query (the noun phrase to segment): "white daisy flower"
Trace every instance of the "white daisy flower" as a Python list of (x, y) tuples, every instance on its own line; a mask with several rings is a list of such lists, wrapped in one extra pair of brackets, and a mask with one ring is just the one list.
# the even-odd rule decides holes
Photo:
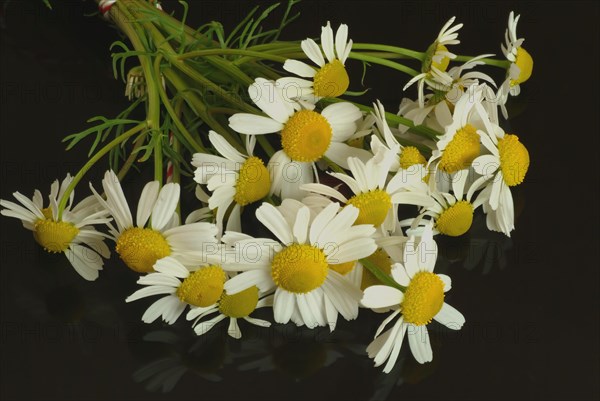
[(23, 227), (33, 232), (34, 239), (47, 251), (51, 253), (64, 253), (75, 270), (85, 279), (91, 281), (96, 280), (104, 263), (101, 257), (110, 258), (110, 252), (104, 241), (104, 234), (95, 230), (93, 224), (105, 224), (109, 222), (108, 211), (102, 209), (93, 196), (86, 197), (78, 205), (73, 205), (74, 192), (71, 192), (68, 202), (59, 219), (58, 205), (73, 178), (68, 174), (60, 185), (57, 179), (51, 186), (48, 206), (44, 207), (43, 197), (40, 191), (36, 189), (32, 198), (30, 199), (18, 192), (12, 193), (21, 205), (7, 200), (0, 200), (0, 205), (4, 208), (0, 212), (3, 216), (13, 217), (21, 220)]
[(487, 154), (480, 156), (474, 160), (473, 165), (475, 171), (490, 182), (481, 193), (489, 199), (484, 205), (484, 211), (487, 215), (487, 225), (490, 230), (502, 232), (508, 236), (514, 228), (514, 206), (510, 187), (518, 185), (523, 181), (529, 168), (530, 160), (528, 151), (516, 135), (504, 133), (498, 126), (495, 131), (497, 135), (482, 135), (482, 143), (491, 154)]
[(240, 153), (221, 136), (213, 131), (209, 131), (209, 139), (214, 147), (223, 157), (213, 155), (205, 153), (197, 153), (193, 155), (192, 165), (197, 167), (194, 178), (197, 183), (207, 185), (212, 194), (208, 200), (208, 205), (211, 210), (217, 209), (216, 222), (220, 234), (223, 227), (223, 220), (231, 204), (235, 204), (231, 211), (227, 221), (227, 230), (241, 231), (241, 208), (246, 205), (262, 199), (269, 194), (271, 183), (269, 172), (260, 158), (253, 156), (253, 152), (257, 137), (246, 135), (246, 147), (247, 155)]
[(385, 143), (382, 142), (377, 135), (372, 135), (370, 145), (376, 162), (379, 163), (384, 161), (387, 157), (391, 157), (389, 170), (394, 173), (400, 169), (407, 169), (416, 164), (426, 165), (427, 161), (418, 149), (413, 146), (404, 146), (400, 144), (393, 134), (389, 126), (385, 117), (385, 109), (379, 100), (374, 106), (374, 110), (373, 114), (378, 132), (382, 136)]
[(293, 98), (314, 103), (324, 97), (338, 97), (345, 93), (349, 85), (349, 77), (344, 65), (352, 47), (352, 40), (348, 40), (348, 26), (342, 23), (336, 33), (335, 38), (329, 21), (326, 26), (322, 27), (321, 38), (321, 47), (311, 38), (301, 41), (301, 48), (309, 59), (320, 68), (317, 69), (301, 61), (291, 59), (286, 61), (283, 66), (286, 71), (311, 80), (292, 77), (280, 78), (277, 82), (290, 96), (293, 88), (297, 93)]
[(470, 172), (473, 160), (481, 154), (481, 136), (489, 132), (494, 132), (495, 129), (483, 104), (483, 94), (487, 87), (486, 83), (476, 87), (472, 86), (469, 91), (464, 93), (455, 106), (453, 114), (438, 113), (437, 118), (445, 127), (445, 133), (439, 139), (428, 163), (429, 170), (432, 174), (430, 184), (440, 192), (449, 192), (449, 185), (456, 180), (456, 175), (473, 178)]
[(116, 228), (109, 224), (109, 230), (116, 242), (116, 250), (120, 257), (128, 267), (137, 272), (144, 273), (151, 272), (156, 261), (171, 255), (184, 263), (194, 263), (201, 254), (202, 248), (207, 244), (212, 244), (216, 242), (217, 229), (215, 225), (203, 222), (194, 223), (180, 226), (176, 208), (179, 200), (180, 188), (177, 183), (169, 183), (160, 188), (158, 181), (153, 181), (146, 184), (142, 192), (138, 203), (136, 219), (137, 225), (134, 225), (129, 207), (119, 181), (113, 171), (107, 171), (102, 182), (103, 188), (106, 195), (106, 201), (90, 186), (99, 202), (108, 210), (115, 220)]
[(517, 25), (521, 15), (514, 16), (514, 12), (512, 10), (509, 15), (508, 26), (505, 32), (505, 44), (501, 44), (501, 48), (504, 55), (511, 63), (507, 73), (507, 78), (502, 86), (500, 90), (500, 94), (505, 103), (509, 93), (516, 97), (520, 92), (520, 84), (528, 80), (532, 74), (533, 66), (533, 61), (532, 57), (522, 46), (524, 38), (517, 38)]
[(486, 177), (480, 177), (473, 182), (465, 194), (464, 189), (468, 178), (469, 170), (464, 170), (456, 174), (451, 184), (453, 193), (431, 191), (430, 195), (435, 201), (433, 205), (422, 209), (419, 215), (415, 218), (408, 219), (401, 222), (401, 226), (411, 226), (407, 233), (411, 235), (421, 235), (423, 231), (433, 224), (433, 235), (441, 234), (454, 237), (464, 235), (470, 228), (473, 221), (474, 211), (485, 202), (487, 198), (485, 193), (480, 193), (476, 199), (473, 199), (475, 192), (480, 189), (488, 178)]
[(415, 76), (404, 86), (403, 90), (405, 90), (413, 84), (418, 82), (418, 92), (419, 106), (424, 108), (424, 87), (425, 83), (434, 88), (439, 84), (446, 85), (451, 85), (452, 81), (452, 77), (446, 72), (450, 59), (456, 58), (456, 55), (448, 51), (446, 46), (451, 45), (459, 44), (458, 35), (457, 31), (463, 27), (463, 23), (452, 26), (456, 17), (452, 17), (441, 29), (436, 40), (430, 46), (427, 50), (421, 69), (422, 73)]
[(439, 86), (435, 89), (445, 92), (444, 99), (455, 105), (461, 97), (463, 93), (467, 92), (470, 87), (479, 85), (483, 82), (486, 82), (496, 88), (496, 82), (487, 74), (477, 71), (472, 71), (473, 68), (486, 64), (481, 59), (492, 57), (495, 55), (493, 54), (485, 54), (476, 56), (463, 64), (452, 68), (448, 71), (448, 75), (452, 78), (452, 83), (448, 86)]
[[(145, 323), (152, 323), (160, 316), (167, 324), (173, 324), (188, 305), (193, 308), (202, 311), (208, 310), (216, 305), (223, 293), (223, 286), (226, 279), (226, 273), (218, 264), (207, 264), (189, 269), (173, 257), (168, 256), (158, 260), (154, 266), (155, 273), (150, 273), (139, 278), (137, 283), (146, 286), (127, 297), (126, 302), (131, 302), (146, 297), (165, 294), (165, 296), (154, 302), (141, 317)], [(218, 257), (213, 259), (208, 255), (204, 262), (211, 262), (218, 261)]]
[[(207, 308), (194, 308), (189, 311), (187, 315), (187, 320), (194, 320), (192, 325), (197, 335), (202, 335), (208, 332), (217, 324), (223, 320), (229, 319), (228, 332), (229, 336), (238, 339), (243, 337), (237, 320), (242, 319), (254, 325), (262, 327), (270, 327), (271, 323), (265, 320), (248, 316), (255, 310), (264, 307), (271, 307), (273, 304), (273, 295), (261, 298), (257, 286), (253, 286), (231, 296), (224, 291), (218, 302), (212, 306)], [(216, 312), (218, 314), (208, 320), (200, 321), (204, 318)]]
[(310, 328), (327, 325), (334, 330), (339, 312), (347, 320), (355, 319), (358, 314), (358, 304), (361, 290), (328, 266), (356, 260), (371, 255), (377, 248), (371, 236), (375, 230), (371, 225), (354, 225), (359, 213), (358, 209), (351, 207), (342, 208), (338, 203), (331, 203), (311, 220), (309, 207), (303, 206), (294, 215), (290, 215), (285, 208), (281, 210), (265, 202), (256, 212), (257, 219), (276, 236), (277, 240), (254, 238), (238, 233), (226, 233), (222, 241), (233, 245), (236, 251), (235, 260), (229, 260), (222, 265), (226, 270), (243, 272), (228, 281), (224, 286), (228, 294), (235, 294), (255, 285), (263, 292), (275, 290), (273, 304), (274, 318), (277, 323), (286, 323), (292, 320), (297, 324), (304, 324)]
[(419, 164), (414, 165), (405, 170), (400, 170), (387, 182), (389, 171), (389, 163), (377, 163), (373, 157), (366, 164), (356, 158), (348, 158), (348, 164), (352, 176), (340, 173), (329, 173), (334, 177), (346, 184), (354, 195), (349, 199), (338, 190), (322, 184), (306, 184), (301, 187), (308, 191), (330, 197), (347, 205), (355, 206), (359, 211), (359, 215), (356, 221), (357, 224), (371, 224), (377, 227), (381, 226), (386, 230), (393, 230), (395, 225), (398, 204), (406, 204), (420, 206), (430, 206), (434, 203), (427, 193), (427, 185), (422, 180), (427, 174), (425, 167)]
[(352, 147), (345, 143), (356, 131), (356, 123), (363, 115), (356, 106), (346, 102), (335, 103), (325, 107), (321, 113), (311, 110), (301, 108), (299, 104), (285, 99), (274, 82), (259, 78), (249, 88), (249, 93), (254, 102), (268, 117), (251, 114), (239, 113), (229, 118), (230, 127), (241, 134), (258, 135), (280, 132), (282, 149), (273, 155), (268, 166), (272, 182), (270, 193), (286, 198), (302, 199), (303, 194), (298, 187), (304, 183), (313, 182), (314, 162), (326, 157), (342, 167), (346, 167), (346, 158), (353, 156), (368, 159), (371, 154), (365, 150)]
[[(398, 357), (404, 337), (408, 336), (408, 341), (412, 354), (419, 363), (431, 362), (433, 356), (426, 325), (433, 319), (453, 330), (461, 329), (465, 321), (463, 315), (454, 308), (444, 302), (444, 295), (451, 287), (451, 280), (447, 275), (433, 273), (437, 255), (437, 246), (430, 231), (426, 231), (418, 244), (413, 238), (405, 244), (404, 263), (395, 263), (392, 268), (392, 277), (405, 291), (392, 287), (380, 285), (372, 286), (366, 289), (361, 303), (367, 307), (376, 309), (389, 308), (395, 310), (384, 321), (377, 330), (374, 341), (366, 348), (370, 358), (374, 358), (375, 366), (379, 366), (387, 361), (383, 371), (388, 374), (392, 369)], [(381, 334), (387, 325), (398, 316), (399, 317), (391, 329)]]

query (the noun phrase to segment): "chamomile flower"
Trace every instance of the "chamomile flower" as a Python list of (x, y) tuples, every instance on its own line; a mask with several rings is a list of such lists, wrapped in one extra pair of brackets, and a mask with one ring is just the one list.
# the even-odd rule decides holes
[(349, 84), (349, 77), (344, 65), (352, 47), (352, 40), (348, 40), (348, 26), (342, 23), (336, 32), (335, 39), (329, 21), (326, 26), (322, 27), (321, 38), (321, 47), (311, 38), (301, 41), (301, 48), (308, 58), (320, 68), (317, 69), (301, 61), (291, 59), (286, 61), (283, 66), (285, 70), (304, 78), (310, 78), (311, 80), (292, 77), (281, 78), (276, 82), (285, 89), (287, 94), (291, 85), (297, 90), (298, 99), (314, 103), (324, 97), (338, 97), (347, 91)]
[(280, 132), (282, 149), (274, 154), (268, 164), (272, 182), (270, 192), (285, 198), (302, 199), (303, 193), (298, 189), (301, 184), (314, 181), (313, 171), (315, 162), (325, 156), (342, 167), (346, 166), (346, 160), (350, 155), (367, 159), (371, 155), (365, 150), (352, 147), (345, 143), (356, 131), (356, 121), (362, 117), (360, 110), (350, 103), (342, 102), (327, 106), (320, 113), (313, 110), (304, 109), (297, 103), (286, 100), (274, 82), (259, 78), (249, 88), (249, 93), (254, 102), (268, 117), (242, 113), (236, 114), (229, 118), (230, 127), (240, 133), (250, 135), (259, 135)]
[(301, 187), (308, 191), (330, 197), (344, 204), (355, 206), (360, 211), (356, 223), (361, 224), (369, 224), (389, 230), (394, 228), (397, 214), (396, 209), (399, 204), (407, 204), (419, 206), (430, 206), (434, 203), (427, 194), (427, 184), (422, 181), (427, 174), (423, 165), (416, 164), (404, 170), (399, 170), (388, 182), (387, 178), (390, 170), (389, 163), (377, 163), (374, 157), (365, 163), (356, 158), (348, 158), (348, 164), (352, 176), (341, 173), (328, 173), (347, 185), (353, 194), (349, 199), (339, 191), (323, 184), (306, 184)]
[(486, 177), (480, 177), (472, 183), (465, 194), (464, 189), (469, 174), (469, 170), (462, 170), (459, 174), (455, 175), (451, 184), (453, 193), (431, 191), (430, 195), (435, 201), (434, 205), (424, 208), (416, 218), (404, 220), (400, 225), (410, 225), (409, 234), (414, 235), (419, 235), (433, 223), (433, 227), (432, 231), (434, 235), (441, 234), (454, 237), (464, 235), (472, 226), (474, 211), (485, 202), (487, 198), (485, 193), (480, 193), (478, 197), (474, 199), (475, 192), (480, 189), (488, 178)]
[(172, 183), (167, 184), (160, 188), (158, 181), (153, 181), (146, 184), (142, 192), (138, 203), (136, 219), (137, 225), (134, 225), (129, 207), (119, 181), (113, 171), (106, 171), (102, 184), (106, 197), (106, 201), (91, 187), (99, 202), (108, 210), (115, 220), (116, 228), (109, 225), (109, 229), (116, 242), (116, 250), (120, 257), (127, 266), (136, 272), (143, 273), (151, 272), (156, 261), (168, 256), (172, 256), (184, 262), (191, 262), (196, 260), (196, 256), (191, 256), (202, 249), (203, 244), (216, 242), (217, 229), (215, 225), (204, 222), (193, 223), (180, 226), (176, 209), (179, 198), (180, 188), (178, 184)]
[(482, 135), (482, 143), (490, 153), (480, 156), (474, 160), (473, 164), (475, 171), (490, 182), (482, 192), (489, 200), (484, 205), (484, 210), (487, 215), (487, 225), (490, 230), (502, 232), (508, 236), (514, 228), (514, 206), (510, 187), (518, 185), (524, 180), (530, 164), (529, 154), (526, 148), (515, 134), (504, 134), (502, 129), (495, 130), (498, 135)]
[[(218, 302), (212, 306), (207, 308), (194, 308), (189, 311), (187, 315), (187, 320), (194, 320), (193, 324), (194, 330), (197, 335), (202, 335), (209, 331), (217, 324), (223, 320), (229, 319), (228, 332), (229, 336), (238, 339), (243, 337), (237, 320), (242, 319), (254, 325), (262, 327), (270, 327), (271, 323), (265, 320), (248, 316), (258, 308), (273, 306), (273, 295), (261, 298), (261, 294), (256, 286), (252, 286), (236, 294), (230, 295), (223, 291)], [(201, 321), (206, 317), (217, 312), (217, 315), (207, 320)]]
[(209, 131), (209, 140), (215, 148), (223, 157), (213, 155), (205, 153), (194, 153), (192, 164), (197, 168), (195, 172), (195, 181), (200, 184), (207, 184), (212, 195), (208, 200), (208, 205), (211, 210), (217, 209), (216, 218), (216, 225), (221, 233), (223, 225), (223, 219), (231, 204), (234, 203), (227, 222), (227, 230), (241, 231), (241, 207), (257, 201), (268, 195), (271, 184), (269, 172), (260, 158), (253, 156), (253, 152), (256, 140), (255, 136), (246, 136), (246, 147), (247, 155), (240, 153), (221, 136), (213, 131)]
[(303, 206), (292, 216), (285, 209), (281, 210), (265, 202), (256, 212), (257, 219), (274, 234), (277, 240), (255, 238), (239, 233), (226, 233), (222, 241), (234, 246), (235, 260), (229, 260), (222, 265), (226, 270), (243, 272), (226, 282), (225, 289), (231, 296), (255, 285), (263, 292), (275, 290), (273, 302), (274, 318), (276, 322), (286, 323), (292, 320), (297, 324), (303, 324), (310, 328), (328, 325), (332, 331), (336, 325), (338, 313), (348, 320), (356, 319), (358, 312), (358, 304), (361, 290), (328, 266), (356, 260), (371, 255), (377, 248), (371, 236), (375, 231), (372, 225), (354, 225), (359, 213), (353, 206), (343, 208), (337, 203), (331, 203), (311, 219), (309, 207)]
[[(435, 320), (453, 330), (459, 330), (465, 322), (463, 315), (454, 308), (444, 302), (444, 295), (451, 287), (451, 280), (447, 275), (433, 273), (437, 255), (437, 245), (433, 240), (431, 231), (425, 231), (418, 244), (414, 237), (406, 243), (404, 254), (404, 264), (397, 263), (392, 266), (392, 277), (404, 290), (378, 284), (365, 289), (361, 302), (364, 306), (375, 309), (390, 308), (395, 311), (387, 317), (377, 330), (374, 341), (367, 347), (368, 356), (373, 359), (377, 367), (387, 361), (383, 371), (388, 374), (394, 366), (399, 354), (403, 340), (407, 337), (412, 354), (419, 363), (430, 362), (433, 358), (431, 346), (426, 325)], [(398, 317), (392, 328), (381, 334), (388, 324)]]
[(58, 211), (59, 203), (72, 180), (71, 176), (67, 175), (60, 185), (57, 179), (51, 186), (48, 206), (44, 207), (43, 197), (40, 191), (36, 189), (31, 200), (17, 191), (13, 195), (20, 204), (5, 200), (0, 200), (0, 205), (4, 208), (0, 212), (3, 216), (13, 217), (21, 220), (23, 227), (33, 232), (34, 239), (49, 253), (64, 253), (75, 270), (85, 279), (89, 281), (96, 280), (104, 263), (101, 257), (110, 258), (110, 252), (104, 241), (104, 234), (95, 230), (93, 224), (105, 224), (109, 222), (108, 211), (102, 209), (93, 196), (85, 198), (78, 205), (73, 205), (74, 192), (71, 192), (68, 202), (60, 218)]
[(483, 93), (487, 85), (483, 84), (476, 87), (471, 87), (469, 91), (464, 93), (456, 104), (452, 115), (439, 115), (440, 122), (445, 126), (445, 133), (439, 139), (428, 163), (433, 178), (430, 183), (437, 186), (437, 190), (441, 192), (448, 192), (450, 183), (455, 182), (455, 175), (459, 174), (463, 176), (472, 177), (469, 173), (473, 160), (481, 154), (481, 135), (486, 132), (495, 130), (482, 103)]
[[(146, 323), (151, 323), (160, 317), (168, 324), (173, 324), (179, 317), (187, 306), (202, 311), (208, 310), (217, 304), (223, 293), (223, 286), (226, 279), (226, 274), (219, 264), (207, 264), (190, 268), (186, 267), (175, 258), (168, 256), (157, 261), (154, 267), (155, 273), (151, 273), (139, 278), (137, 283), (146, 286), (127, 297), (126, 302), (130, 302), (151, 296), (160, 295), (166, 295), (155, 302), (143, 313), (142, 320)], [(218, 260), (207, 255), (205, 260), (210, 263)]]
[(457, 32), (463, 25), (462, 23), (452, 26), (456, 17), (452, 17), (441, 29), (436, 40), (428, 48), (424, 59), (422, 63), (421, 73), (412, 78), (405, 86), (403, 90), (418, 82), (418, 92), (419, 106), (424, 108), (424, 87), (426, 83), (433, 88), (440, 84), (449, 86), (452, 82), (452, 77), (446, 72), (450, 59), (454, 59), (456, 55), (448, 51), (447, 46), (460, 43)]
[(502, 92), (505, 96), (509, 93), (516, 97), (520, 92), (520, 84), (528, 80), (532, 74), (533, 66), (533, 61), (532, 57), (522, 46), (524, 38), (517, 38), (517, 25), (521, 15), (514, 16), (514, 12), (512, 10), (509, 15), (508, 26), (505, 32), (505, 44), (500, 46), (505, 57), (511, 62), (507, 75), (507, 79), (503, 85)]
[(370, 144), (374, 157), (376, 163), (384, 162), (387, 157), (391, 157), (389, 168), (389, 172), (397, 172), (400, 168), (407, 169), (416, 164), (426, 165), (427, 161), (418, 149), (413, 146), (402, 146), (394, 136), (389, 126), (385, 117), (385, 110), (381, 102), (377, 101), (374, 105), (374, 110), (373, 114), (378, 131), (384, 140), (384, 144), (377, 135), (372, 135)]

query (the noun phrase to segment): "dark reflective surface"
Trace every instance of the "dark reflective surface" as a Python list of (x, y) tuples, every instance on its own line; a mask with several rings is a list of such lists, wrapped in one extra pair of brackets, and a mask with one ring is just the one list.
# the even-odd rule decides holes
[[(388, 376), (372, 366), (364, 351), (382, 317), (365, 311), (356, 322), (342, 322), (332, 335), (325, 329), (309, 331), (278, 325), (266, 330), (243, 324), (243, 341), (227, 338), (225, 325), (216, 326), (207, 336), (196, 338), (184, 320), (173, 326), (141, 323), (140, 317), (150, 302), (124, 303), (124, 298), (135, 290), (135, 275), (116, 260), (108, 262), (98, 281), (89, 284), (76, 275), (64, 257), (44, 253), (17, 221), (1, 218), (1, 257), (0, 394), (1, 398), (118, 399), (419, 399), (462, 398), (471, 399), (598, 398), (598, 99), (597, 7), (590, 3), (508, 3), (332, 2), (303, 2), (302, 17), (286, 35), (290, 39), (318, 33), (323, 22), (347, 22), (355, 42), (393, 42), (413, 48), (426, 47), (449, 16), (456, 15), (464, 24), (461, 49), (467, 55), (499, 50), (509, 9), (523, 14), (519, 29), (535, 62), (534, 75), (523, 87), (523, 94), (511, 103), (511, 127), (528, 147), (533, 161), (525, 183), (514, 192), (518, 228), (511, 238), (486, 230), (483, 215), (477, 218), (471, 231), (461, 239), (439, 238), (440, 255), (436, 269), (453, 277), (453, 288), (447, 297), (468, 319), (462, 331), (454, 333), (432, 324), (433, 363), (417, 365), (405, 346), (395, 368)], [(88, 2), (56, 2), (54, 13), (47, 11), (36, 2), (9, 1), (0, 13), (2, 32), (1, 197), (7, 200), (16, 189), (29, 196), (38, 187), (45, 193), (54, 179), (76, 171), (85, 159), (84, 147), (66, 154), (58, 139), (83, 128), (86, 119), (98, 114), (116, 115), (126, 104), (121, 83), (113, 80), (108, 45), (119, 36), (100, 19), (81, 16), (95, 8)], [(189, 21), (222, 20), (226, 26), (242, 18), (252, 5), (238, 2), (192, 1)], [(370, 70), (364, 83), (374, 89), (368, 100), (378, 97), (390, 107), (398, 103), (405, 77), (380, 69)], [(102, 169), (95, 169), (87, 179), (97, 183)], [(140, 183), (128, 186), (133, 198), (139, 194)], [(270, 319), (269, 311), (260, 311), (257, 316)], [(166, 9), (177, 8), (167, 1)]]

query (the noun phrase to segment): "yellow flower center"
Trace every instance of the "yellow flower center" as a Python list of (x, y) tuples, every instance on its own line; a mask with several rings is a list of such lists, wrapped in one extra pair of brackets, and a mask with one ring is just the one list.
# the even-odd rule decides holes
[(441, 234), (455, 237), (462, 235), (468, 231), (472, 224), (474, 210), (472, 204), (467, 201), (463, 200), (456, 203), (443, 211), (438, 218), (436, 222), (436, 227)]
[(160, 232), (147, 228), (132, 227), (124, 231), (117, 240), (116, 246), (116, 250), (123, 262), (131, 269), (137, 272), (142, 273), (152, 272), (156, 261), (171, 254), (171, 250), (165, 238)]
[(508, 186), (515, 186), (521, 183), (524, 179), (530, 163), (529, 153), (525, 147), (519, 140), (517, 136), (512, 134), (506, 134), (503, 138), (498, 141), (498, 147), (500, 158), (500, 166), (505, 182)]
[(44, 217), (49, 220), (53, 220), (53, 215), (51, 207), (49, 207), (41, 209), (41, 211)]
[[(392, 261), (390, 257), (386, 251), (380, 248), (373, 253), (373, 254), (366, 258), (370, 262), (375, 265), (385, 274), (389, 276), (391, 273), (391, 269)], [(367, 268), (363, 268), (363, 271), (361, 283), (361, 291), (371, 286), (376, 285), (382, 284)]]
[(519, 75), (516, 79), (511, 80), (510, 85), (514, 86), (524, 82), (528, 80), (532, 74), (533, 64), (533, 60), (530, 54), (523, 48), (519, 47), (517, 50), (517, 52), (515, 64), (519, 67), (520, 71)]
[(239, 176), (236, 183), (236, 192), (234, 196), (234, 201), (238, 204), (242, 206), (255, 202), (265, 197), (269, 191), (271, 183), (269, 173), (262, 160), (254, 156), (248, 158), (242, 165), (239, 171)]
[(375, 189), (375, 190), (355, 195), (348, 200), (347, 204), (355, 206), (359, 209), (359, 214), (355, 224), (373, 224), (374, 226), (378, 226), (382, 224), (392, 206), (390, 194), (380, 189)]
[(272, 266), (271, 275), (276, 285), (290, 292), (297, 293), (307, 293), (321, 286), (325, 280), (328, 273), (328, 264), (324, 254), (319, 248), (304, 244), (292, 244), (275, 255), (272, 262)]
[(322, 66), (314, 77), (314, 94), (319, 97), (337, 97), (345, 93), (349, 86), (349, 76), (343, 64), (339, 59), (335, 59), (335, 60)]
[(224, 283), (226, 278), (223, 270), (220, 266), (212, 265), (211, 266), (203, 267), (190, 274), (177, 289), (176, 294), (182, 302), (199, 307), (207, 307), (213, 305), (220, 299), (223, 292)]
[(418, 272), (412, 279), (408, 287), (404, 293), (404, 297), (401, 306), (404, 320), (415, 325), (420, 326), (430, 323), (432, 319), (440, 310), (443, 305), (444, 299), (444, 285), (442, 281), (436, 274), (428, 272)]
[(349, 261), (349, 262), (338, 264), (330, 264), (329, 267), (331, 269), (342, 275), (346, 275), (352, 271), (356, 263), (356, 261)]
[(412, 146), (408, 146), (403, 148), (399, 158), (400, 166), (403, 169), (407, 169), (412, 166), (417, 164), (426, 165), (426, 160), (417, 148)]
[[(441, 71), (446, 71), (446, 70), (449, 65), (450, 60), (448, 57), (444, 56), (439, 63), (436, 63), (436, 62), (432, 60), (432, 67), (434, 67)], [(436, 48), (436, 52), (446, 52), (449, 50), (443, 45), (438, 44)]]
[(253, 286), (245, 290), (235, 294), (229, 295), (224, 292), (223, 293), (219, 302), (219, 310), (222, 314), (232, 318), (242, 318), (247, 316), (254, 311), (258, 302), (258, 296), (259, 294), (257, 286)]
[(456, 132), (453, 138), (446, 146), (439, 163), (439, 168), (448, 173), (452, 173), (469, 167), (474, 159), (480, 154), (480, 138), (474, 126), (468, 124)]
[(72, 240), (79, 234), (79, 229), (72, 224), (72, 223), (60, 221), (54, 221), (47, 219), (40, 219), (36, 221), (35, 226), (34, 238), (46, 251), (54, 253), (63, 252), (68, 248)]
[(310, 110), (300, 110), (293, 115), (286, 123), (281, 133), (281, 140), (283, 149), (288, 156), (295, 161), (304, 162), (312, 162), (320, 159), (327, 150), (330, 144), (332, 136), (332, 129), (327, 119), (320, 114)]

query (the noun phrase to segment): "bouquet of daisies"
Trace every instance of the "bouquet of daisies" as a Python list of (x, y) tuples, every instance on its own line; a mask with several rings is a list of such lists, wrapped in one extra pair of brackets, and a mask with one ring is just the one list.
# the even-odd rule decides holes
[[(434, 272), (438, 253), (435, 235), (460, 236), (470, 230), (476, 208), (482, 208), (489, 229), (509, 235), (514, 228), (514, 209), (511, 188), (523, 182), (529, 166), (529, 154), (517, 135), (503, 131), (499, 119), (508, 117), (505, 105), (532, 73), (533, 61), (516, 32), (519, 17), (510, 14), (500, 60), (489, 54), (472, 57), (453, 54), (461, 26), (451, 17), (424, 53), (388, 44), (354, 43), (348, 25), (323, 24), (319, 40), (281, 41), (278, 35), (295, 18), (292, 0), (287, 4), (279, 28), (265, 31), (261, 25), (278, 4), (261, 11), (256, 8), (229, 34), (215, 21), (195, 29), (186, 25), (186, 12), (179, 20), (150, 0), (100, 0), (99, 9), (127, 38), (112, 45), (115, 77), (123, 79), (131, 105), (115, 118), (95, 117), (93, 127), (65, 138), (69, 149), (86, 139), (93, 138), (88, 160), (76, 175), (52, 184), (47, 202), (37, 189), (31, 199), (15, 191), (17, 203), (2, 199), (2, 215), (19, 219), (45, 251), (64, 254), (84, 280), (96, 280), (112, 247), (124, 264), (139, 274), (139, 288), (125, 302), (151, 297), (155, 299), (142, 316), (143, 322), (187, 320), (198, 336), (227, 320), (227, 334), (240, 339), (245, 323), (268, 327), (272, 322), (251, 316), (257, 308), (271, 308), (274, 322), (335, 329), (338, 319), (355, 320), (363, 307), (387, 315), (366, 351), (386, 373), (393, 368), (405, 337), (416, 360), (422, 364), (433, 359), (426, 327), (433, 319), (456, 331), (466, 322), (462, 314), (444, 302), (444, 294), (451, 289), (451, 278)], [(349, 75), (346, 65), (352, 62), (385, 66), (407, 76), (405, 89), (416, 87), (417, 98), (402, 98), (398, 108), (387, 112), (381, 103), (360, 104), (360, 81)], [(126, 199), (120, 182), (134, 164), (152, 162), (155, 179), (144, 185), (137, 199)], [(76, 203), (73, 192), (90, 168), (102, 159), (110, 164), (101, 183), (89, 183), (92, 194)], [(503, 76), (500, 85), (481, 68), (499, 68)], [(192, 197), (197, 209), (181, 211), (181, 198)], [(125, 72), (134, 59), (137, 64)]]

